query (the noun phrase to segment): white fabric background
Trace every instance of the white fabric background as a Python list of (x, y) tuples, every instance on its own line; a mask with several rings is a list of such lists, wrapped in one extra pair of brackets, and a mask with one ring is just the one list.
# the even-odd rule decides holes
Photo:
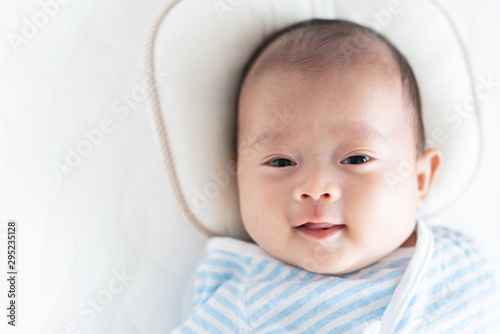
[[(18, 221), (18, 327), (10, 328), (2, 314), (1, 333), (76, 333), (75, 327), (83, 333), (165, 333), (181, 322), (190, 310), (193, 276), (197, 264), (204, 256), (205, 240), (193, 232), (180, 215), (170, 194), (153, 135), (145, 100), (139, 93), (143, 84), (143, 48), (151, 22), (166, 1), (69, 0), (53, 11), (53, 16), (16, 51), (9, 41), (9, 33), (21, 34), (22, 27), (42, 10), (41, 4), (51, 1), (0, 0), (0, 267), (5, 269), (6, 227), (9, 218)], [(480, 172), (469, 190), (449, 211), (429, 222), (454, 225), (454, 208), (466, 208), (466, 224), (454, 226), (470, 233), (500, 258), (500, 195), (499, 156), (500, 130), (500, 87), (483, 103), (496, 112), (481, 115), (485, 143)], [(500, 80), (500, 46), (498, 40), (500, 4), (498, 0), (464, 1), (442, 1), (457, 20), (477, 73)], [(104, 119), (109, 119), (113, 127), (89, 152), (76, 167), (59, 181), (53, 169), (53, 162), (64, 163), (69, 149), (75, 149), (86, 138), (83, 132), (98, 129)], [(118, 271), (134, 277), (118, 292), (119, 283), (113, 278)], [(3, 279), (6, 269), (0, 276), (0, 306), (6, 303), (6, 283)], [(128, 109), (123, 101), (128, 96), (133, 98)], [(93, 299), (103, 306), (92, 309)]]

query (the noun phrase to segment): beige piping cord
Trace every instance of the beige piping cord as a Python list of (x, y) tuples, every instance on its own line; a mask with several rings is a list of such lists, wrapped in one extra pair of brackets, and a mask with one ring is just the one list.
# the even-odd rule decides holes
[(157, 18), (154, 23), (149, 33), (147, 43), (145, 47), (145, 69), (147, 74), (148, 90), (148, 95), (150, 107), (150, 112), (156, 137), (159, 144), (160, 151), (167, 176), (174, 198), (183, 216), (203, 237), (208, 239), (216, 235), (211, 231), (201, 223), (191, 211), (181, 191), (177, 175), (173, 162), (171, 149), (168, 140), (167, 132), (164, 123), (164, 119), (162, 114), (155, 76), (155, 65), (154, 58), (156, 37), (160, 26), (164, 18), (173, 7), (181, 1), (179, 0), (172, 0)]

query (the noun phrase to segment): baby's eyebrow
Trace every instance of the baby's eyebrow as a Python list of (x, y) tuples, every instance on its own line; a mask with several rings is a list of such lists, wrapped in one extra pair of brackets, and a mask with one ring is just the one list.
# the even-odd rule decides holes
[(374, 128), (370, 126), (364, 126), (360, 127), (357, 127), (346, 131), (350, 137), (360, 137), (372, 139), (377, 139), (386, 140), (386, 137), (381, 134), (381, 133)]
[[(372, 140), (388, 140), (381, 133), (371, 126), (363, 125), (357, 125), (353, 127), (346, 127), (341, 130), (337, 132), (337, 137), (340, 132), (340, 136), (351, 138), (360, 138)], [(284, 141), (289, 140), (294, 134), (289, 132), (281, 130), (283, 131), (263, 131), (256, 139), (249, 147), (253, 147), (256, 143), (263, 144), (271, 144), (277, 140)], [(331, 133), (332, 133), (336, 130), (332, 130)], [(336, 137), (333, 134), (332, 137)]]

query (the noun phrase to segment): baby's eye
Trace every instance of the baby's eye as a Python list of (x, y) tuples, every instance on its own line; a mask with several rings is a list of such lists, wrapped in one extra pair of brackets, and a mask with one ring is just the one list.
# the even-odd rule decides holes
[[(275, 167), (287, 167), (287, 162), (289, 162), (295, 165), (297, 165), (292, 161), (287, 159), (281, 158), (277, 159), (275, 159), (270, 161), (270, 164)], [(275, 164), (272, 164), (276, 162), (279, 162)]]
[(371, 159), (367, 157), (360, 155), (357, 155), (346, 158), (344, 161), (341, 162), (343, 163), (347, 162), (347, 164), (362, 164)]

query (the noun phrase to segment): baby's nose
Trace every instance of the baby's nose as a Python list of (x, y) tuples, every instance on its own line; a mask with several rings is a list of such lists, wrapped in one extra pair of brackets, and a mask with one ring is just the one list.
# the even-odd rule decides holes
[(324, 194), (318, 195), (314, 195), (314, 192), (312, 195), (307, 193), (303, 193), (300, 195), (301, 199), (305, 199), (308, 197), (310, 197), (315, 200), (320, 200), (318, 199), (323, 198), (326, 200), (332, 200), (339, 197), (338, 195), (338, 191), (336, 190), (332, 190), (334, 191), (326, 192)]
[(335, 182), (331, 180), (331, 175), (330, 177), (326, 177), (319, 175), (311, 177), (295, 188), (295, 198), (299, 201), (304, 201), (310, 199), (316, 200), (317, 201), (321, 199), (327, 201), (335, 201), (339, 199), (341, 194), (341, 191), (339, 187)]

